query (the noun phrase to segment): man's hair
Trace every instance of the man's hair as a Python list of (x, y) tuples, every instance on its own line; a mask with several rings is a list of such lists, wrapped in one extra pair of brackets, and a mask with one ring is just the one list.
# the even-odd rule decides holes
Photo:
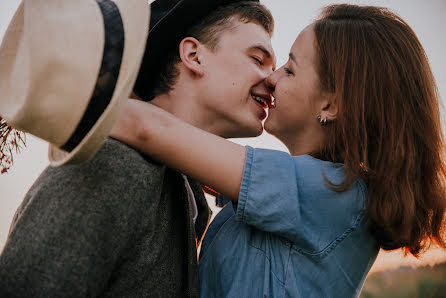
[[(185, 37), (194, 37), (211, 50), (217, 50), (220, 37), (222, 33), (235, 29), (237, 25), (236, 20), (245, 23), (254, 23), (259, 25), (264, 28), (267, 33), (271, 36), (274, 29), (274, 19), (269, 10), (263, 5), (257, 2), (251, 1), (243, 1), (224, 6), (219, 7), (210, 14), (206, 16), (203, 20), (189, 29)], [(167, 55), (166, 62), (159, 74), (154, 88), (150, 98), (153, 98), (161, 94), (168, 93), (173, 87), (179, 74), (177, 64), (181, 61), (177, 45), (175, 48), (171, 49)]]

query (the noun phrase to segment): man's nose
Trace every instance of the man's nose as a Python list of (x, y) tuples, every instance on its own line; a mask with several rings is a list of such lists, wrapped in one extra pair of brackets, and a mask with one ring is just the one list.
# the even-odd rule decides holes
[(272, 93), (274, 91), (277, 81), (275, 77), (275, 72), (274, 72), (270, 74), (265, 78), (264, 83), (270, 93)]

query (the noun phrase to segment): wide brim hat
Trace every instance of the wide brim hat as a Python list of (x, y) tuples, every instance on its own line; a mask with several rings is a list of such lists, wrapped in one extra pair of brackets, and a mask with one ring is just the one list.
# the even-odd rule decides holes
[[(158, 0), (151, 5), (151, 12), (150, 29), (145, 52), (138, 76), (133, 90), (136, 95), (145, 101), (149, 101), (157, 80), (158, 75), (168, 59), (167, 53), (178, 48), (180, 42), (186, 35), (189, 29), (200, 22), (201, 20), (219, 7), (242, 1), (240, 0)], [(257, 0), (249, 0), (247, 1), (260, 2)]]
[(132, 90), (146, 46), (150, 15), (150, 7), (147, 0), (97, 0), (93, 1), (37, 0), (22, 0), (4, 36), (0, 49), (0, 114), (8, 124), (17, 129), (33, 135), (50, 143), (49, 158), (51, 165), (56, 166), (73, 163), (79, 163), (92, 157), (98, 150), (108, 135), (117, 117), (122, 104), (127, 100)]

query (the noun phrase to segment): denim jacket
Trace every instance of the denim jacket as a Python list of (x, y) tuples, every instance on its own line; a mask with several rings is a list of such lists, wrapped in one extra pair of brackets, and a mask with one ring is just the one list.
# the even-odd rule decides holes
[(217, 216), (209, 229), (204, 241), (199, 265), (201, 297), (357, 297), (368, 273), (379, 251), (379, 246), (369, 231), (364, 209), (366, 194), (366, 185), (360, 178), (345, 192), (336, 192), (328, 187), (325, 178), (334, 183), (340, 183), (344, 176), (344, 166), (316, 159), (308, 155), (294, 156), (278, 151), (247, 147), (246, 159), (238, 204), (233, 210), (231, 205), (226, 206)]

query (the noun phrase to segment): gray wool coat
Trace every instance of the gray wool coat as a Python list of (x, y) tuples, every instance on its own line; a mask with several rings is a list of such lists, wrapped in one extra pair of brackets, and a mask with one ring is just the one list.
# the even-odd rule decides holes
[(93, 159), (80, 165), (56, 168), (48, 167), (34, 183), (16, 212), (6, 244), (0, 256), (0, 297), (198, 297), (198, 279), (196, 239), (201, 239), (209, 219), (210, 213), (199, 183), (189, 180), (196, 199), (199, 212), (195, 227), (191, 218), (191, 213), (183, 178), (179, 173), (153, 161), (129, 147), (113, 139), (108, 139)]

